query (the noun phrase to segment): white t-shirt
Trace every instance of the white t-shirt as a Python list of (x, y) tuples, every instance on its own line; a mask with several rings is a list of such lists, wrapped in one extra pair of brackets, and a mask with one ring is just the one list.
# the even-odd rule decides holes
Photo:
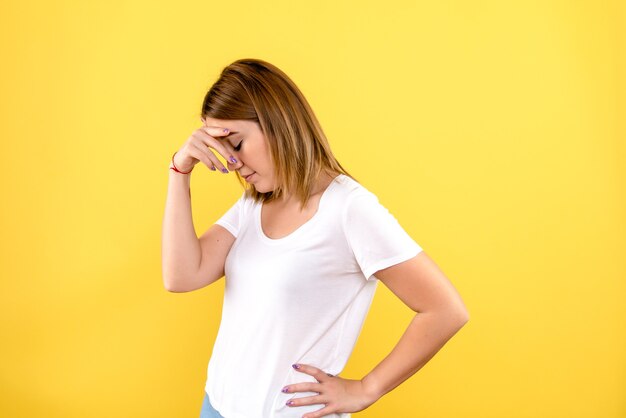
[[(207, 370), (206, 391), (213, 406), (224, 418), (295, 418), (323, 408), (324, 404), (289, 406), (285, 404), (289, 399), (318, 395), (314, 392), (283, 393), (280, 389), (289, 384), (318, 381), (312, 376), (294, 369), (291, 364), (300, 363), (312, 365), (336, 376), (342, 371), (353, 349), (371, 304), (378, 282), (374, 272), (415, 257), (422, 249), (403, 229), (393, 215), (380, 204), (376, 196), (350, 177), (340, 174), (330, 184), (320, 198), (318, 209), (313, 217), (287, 236), (273, 240), (264, 234), (260, 221), (261, 205), (243, 194), (236, 202), (216, 223), (230, 231), (236, 238), (225, 262), (225, 289), (221, 322)], [(350, 413), (326, 415), (335, 418), (348, 418)]]

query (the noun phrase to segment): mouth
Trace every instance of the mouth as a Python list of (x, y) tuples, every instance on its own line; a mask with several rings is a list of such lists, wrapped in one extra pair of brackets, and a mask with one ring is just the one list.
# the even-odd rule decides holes
[(256, 172), (254, 172), (248, 175), (244, 176), (243, 176), (246, 181), (249, 181), (250, 179)]

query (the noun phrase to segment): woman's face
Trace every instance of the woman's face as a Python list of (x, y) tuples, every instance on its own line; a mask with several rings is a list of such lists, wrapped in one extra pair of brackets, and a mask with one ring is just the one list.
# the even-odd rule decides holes
[(271, 163), (269, 146), (266, 139), (261, 130), (259, 124), (253, 121), (243, 120), (228, 120), (216, 119), (207, 117), (203, 119), (205, 126), (215, 126), (229, 129), (229, 135), (224, 137), (215, 137), (219, 141), (228, 141), (234, 150), (233, 155), (237, 161), (237, 163), (228, 162), (228, 169), (232, 171), (233, 169), (238, 171), (242, 177), (252, 174), (246, 181), (254, 186), (257, 191), (263, 193), (269, 192), (275, 190), (275, 179), (273, 167)]

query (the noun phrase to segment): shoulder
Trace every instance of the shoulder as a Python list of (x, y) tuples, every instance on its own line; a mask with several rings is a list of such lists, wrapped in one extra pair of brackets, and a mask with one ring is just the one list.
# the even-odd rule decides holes
[(379, 204), (378, 197), (359, 182), (350, 177), (343, 174), (341, 174), (333, 180), (337, 183), (335, 186), (335, 203), (343, 209), (344, 216), (350, 216), (349, 214), (354, 212), (365, 206), (374, 206)]
[(340, 174), (333, 180), (337, 183), (336, 188), (336, 193), (337, 197), (341, 202), (346, 207), (355, 197), (365, 197), (371, 199), (377, 200), (376, 195), (354, 179), (346, 175)]
[(381, 205), (377, 196), (357, 181), (346, 175), (340, 175), (334, 180), (336, 181), (333, 199), (333, 203), (337, 211), (341, 213), (340, 219), (343, 224), (350, 223), (375, 220), (382, 211), (386, 211)]

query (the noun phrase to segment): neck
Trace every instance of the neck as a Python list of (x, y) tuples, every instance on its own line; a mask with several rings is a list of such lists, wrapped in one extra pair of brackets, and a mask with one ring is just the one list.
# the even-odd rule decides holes
[[(326, 172), (322, 172), (313, 186), (311, 192), (309, 196), (315, 196), (324, 192), (331, 182), (335, 178), (336, 174), (331, 174)], [(281, 197), (276, 200), (281, 204), (288, 204), (296, 202), (298, 200), (295, 195), (284, 192)]]

